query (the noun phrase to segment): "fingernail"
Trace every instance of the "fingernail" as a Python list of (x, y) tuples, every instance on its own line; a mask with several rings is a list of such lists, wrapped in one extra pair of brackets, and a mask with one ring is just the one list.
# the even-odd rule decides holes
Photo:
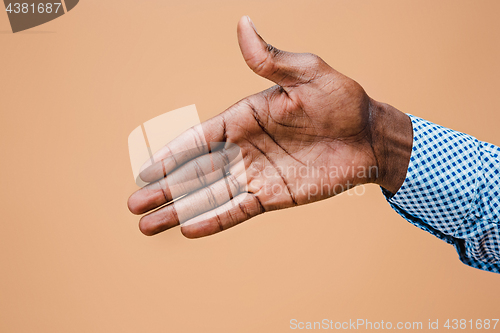
[(247, 18), (250, 24), (256, 33), (256, 34), (260, 35), (259, 34), (253, 22), (249, 16), (247, 16)]

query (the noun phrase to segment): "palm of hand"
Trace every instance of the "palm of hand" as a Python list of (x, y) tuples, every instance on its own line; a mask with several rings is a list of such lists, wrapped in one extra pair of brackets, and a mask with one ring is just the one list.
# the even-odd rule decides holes
[(280, 209), (324, 199), (344, 191), (355, 185), (367, 182), (375, 175), (372, 167), (376, 167), (369, 129), (369, 99), (363, 90), (357, 83), (335, 71), (320, 59), (313, 55), (301, 55), (312, 59), (310, 68), (306, 66), (304, 76), (309, 78), (305, 84), (293, 82), (293, 87), (276, 86), (241, 101), (224, 114), (227, 140), (238, 145), (242, 149), (248, 176), (248, 191), (257, 197), (264, 210)]

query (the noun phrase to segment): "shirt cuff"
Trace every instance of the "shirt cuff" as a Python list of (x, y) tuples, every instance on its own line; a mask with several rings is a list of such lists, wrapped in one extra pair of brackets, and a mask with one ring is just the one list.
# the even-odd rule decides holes
[[(406, 178), (400, 189), (394, 195), (382, 188), (382, 191), (392, 208), (408, 221), (414, 225), (455, 246), (461, 261), (473, 267), (500, 273), (500, 236), (498, 218), (496, 222), (491, 216), (485, 218), (484, 205), (481, 211), (482, 194), (487, 182), (498, 189), (500, 182), (485, 181), (483, 162), (492, 152), (497, 152), (497, 159), (500, 154), (500, 148), (484, 143), (469, 135), (446, 128), (409, 114), (413, 127), (413, 145)], [(490, 162), (491, 172), (497, 175), (500, 164)], [(494, 207), (486, 207), (490, 213), (495, 211)], [(487, 239), (491, 244), (485, 247)], [(490, 149), (485, 151), (485, 146)]]

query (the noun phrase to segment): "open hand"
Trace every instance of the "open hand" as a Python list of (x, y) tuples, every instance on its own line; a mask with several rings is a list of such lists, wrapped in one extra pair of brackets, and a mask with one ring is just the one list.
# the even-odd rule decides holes
[[(151, 183), (133, 194), (129, 199), (129, 208), (135, 215), (158, 209), (141, 218), (140, 229), (145, 235), (152, 235), (170, 228), (181, 223), (183, 235), (192, 238), (209, 235), (226, 229), (264, 212), (296, 206), (331, 197), (354, 186), (371, 182), (377, 183), (394, 192), (398, 189), (404, 178), (411, 125), (405, 115), (391, 107), (372, 100), (358, 83), (336, 71), (316, 55), (284, 52), (266, 43), (256, 32), (250, 19), (245, 16), (238, 23), (238, 39), (242, 54), (248, 66), (257, 74), (274, 82), (275, 86), (242, 100), (215, 117), (186, 131), (154, 155), (155, 163), (146, 165), (141, 174), (142, 179)], [(392, 161), (386, 157), (392, 153), (397, 157), (399, 152), (406, 157)], [(406, 145), (398, 144), (402, 137), (406, 138)], [(164, 205), (175, 199), (175, 204)]]

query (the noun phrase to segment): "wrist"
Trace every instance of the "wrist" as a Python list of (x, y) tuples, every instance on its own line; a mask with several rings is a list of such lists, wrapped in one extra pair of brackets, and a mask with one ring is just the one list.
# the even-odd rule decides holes
[(392, 193), (396, 193), (404, 182), (411, 155), (413, 140), (413, 130), (410, 118), (405, 114), (393, 107), (387, 104), (378, 102), (372, 99), (370, 101), (370, 112), (372, 132), (372, 147), (377, 164), (378, 174), (374, 181), (377, 184)]

